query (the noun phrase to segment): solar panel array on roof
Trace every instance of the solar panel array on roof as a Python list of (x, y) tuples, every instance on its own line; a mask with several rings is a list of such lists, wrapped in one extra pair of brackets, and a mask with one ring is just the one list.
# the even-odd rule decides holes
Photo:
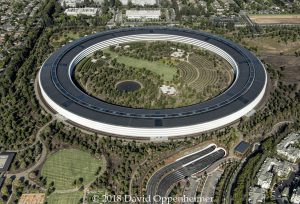
[(249, 149), (250, 145), (248, 142), (242, 141), (234, 148), (234, 151), (240, 154), (243, 154)]

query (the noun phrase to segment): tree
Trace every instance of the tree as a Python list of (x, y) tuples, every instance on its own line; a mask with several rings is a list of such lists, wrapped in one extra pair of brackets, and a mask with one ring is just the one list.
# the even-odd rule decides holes
[(2, 195), (7, 196), (9, 195), (9, 191), (7, 186), (6, 185), (2, 185), (4, 186), (1, 188), (1, 191)]

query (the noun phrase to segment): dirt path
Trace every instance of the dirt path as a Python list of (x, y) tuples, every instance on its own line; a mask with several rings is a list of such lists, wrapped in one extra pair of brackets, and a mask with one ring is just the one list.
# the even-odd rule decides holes
[(278, 129), (278, 127), (279, 127), (284, 124), (288, 124), (293, 123), (295, 122), (290, 120), (284, 120), (286, 121), (282, 121), (275, 124), (272, 128), (270, 132), (266, 133), (267, 136), (269, 136), (275, 133)]
[(145, 164), (145, 163), (148, 159), (148, 157), (143, 161), (142, 162), (142, 163), (136, 167), (131, 175), (129, 186), (129, 194), (131, 197), (132, 193), (132, 186), (133, 180), (135, 176), (139, 169), (139, 166)]

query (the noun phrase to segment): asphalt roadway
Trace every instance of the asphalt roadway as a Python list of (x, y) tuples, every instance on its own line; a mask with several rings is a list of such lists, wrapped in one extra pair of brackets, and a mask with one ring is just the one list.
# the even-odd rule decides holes
[(163, 201), (155, 202), (154, 197), (164, 198), (168, 197), (170, 191), (173, 186), (180, 181), (189, 177), (196, 173), (204, 170), (210, 166), (215, 162), (220, 159), (224, 157), (226, 153), (223, 149), (217, 149), (216, 145), (212, 145), (194, 154), (187, 156), (168, 165), (162, 168), (155, 173), (150, 179), (147, 185), (147, 196), (150, 197), (150, 202), (147, 202), (152, 204), (157, 203), (163, 203)]

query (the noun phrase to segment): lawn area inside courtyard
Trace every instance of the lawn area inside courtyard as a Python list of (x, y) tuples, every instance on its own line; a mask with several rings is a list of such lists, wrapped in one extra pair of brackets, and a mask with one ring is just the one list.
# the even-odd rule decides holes
[(150, 61), (142, 59), (137, 59), (132, 57), (124, 56), (119, 56), (118, 54), (107, 49), (104, 49), (106, 50), (102, 50), (106, 53), (110, 53), (112, 58), (116, 58), (119, 63), (122, 63), (128, 66), (130, 66), (141, 69), (144, 68), (153, 72), (160, 75), (165, 81), (172, 81), (173, 78), (177, 71), (177, 69), (166, 64), (161, 61)]

